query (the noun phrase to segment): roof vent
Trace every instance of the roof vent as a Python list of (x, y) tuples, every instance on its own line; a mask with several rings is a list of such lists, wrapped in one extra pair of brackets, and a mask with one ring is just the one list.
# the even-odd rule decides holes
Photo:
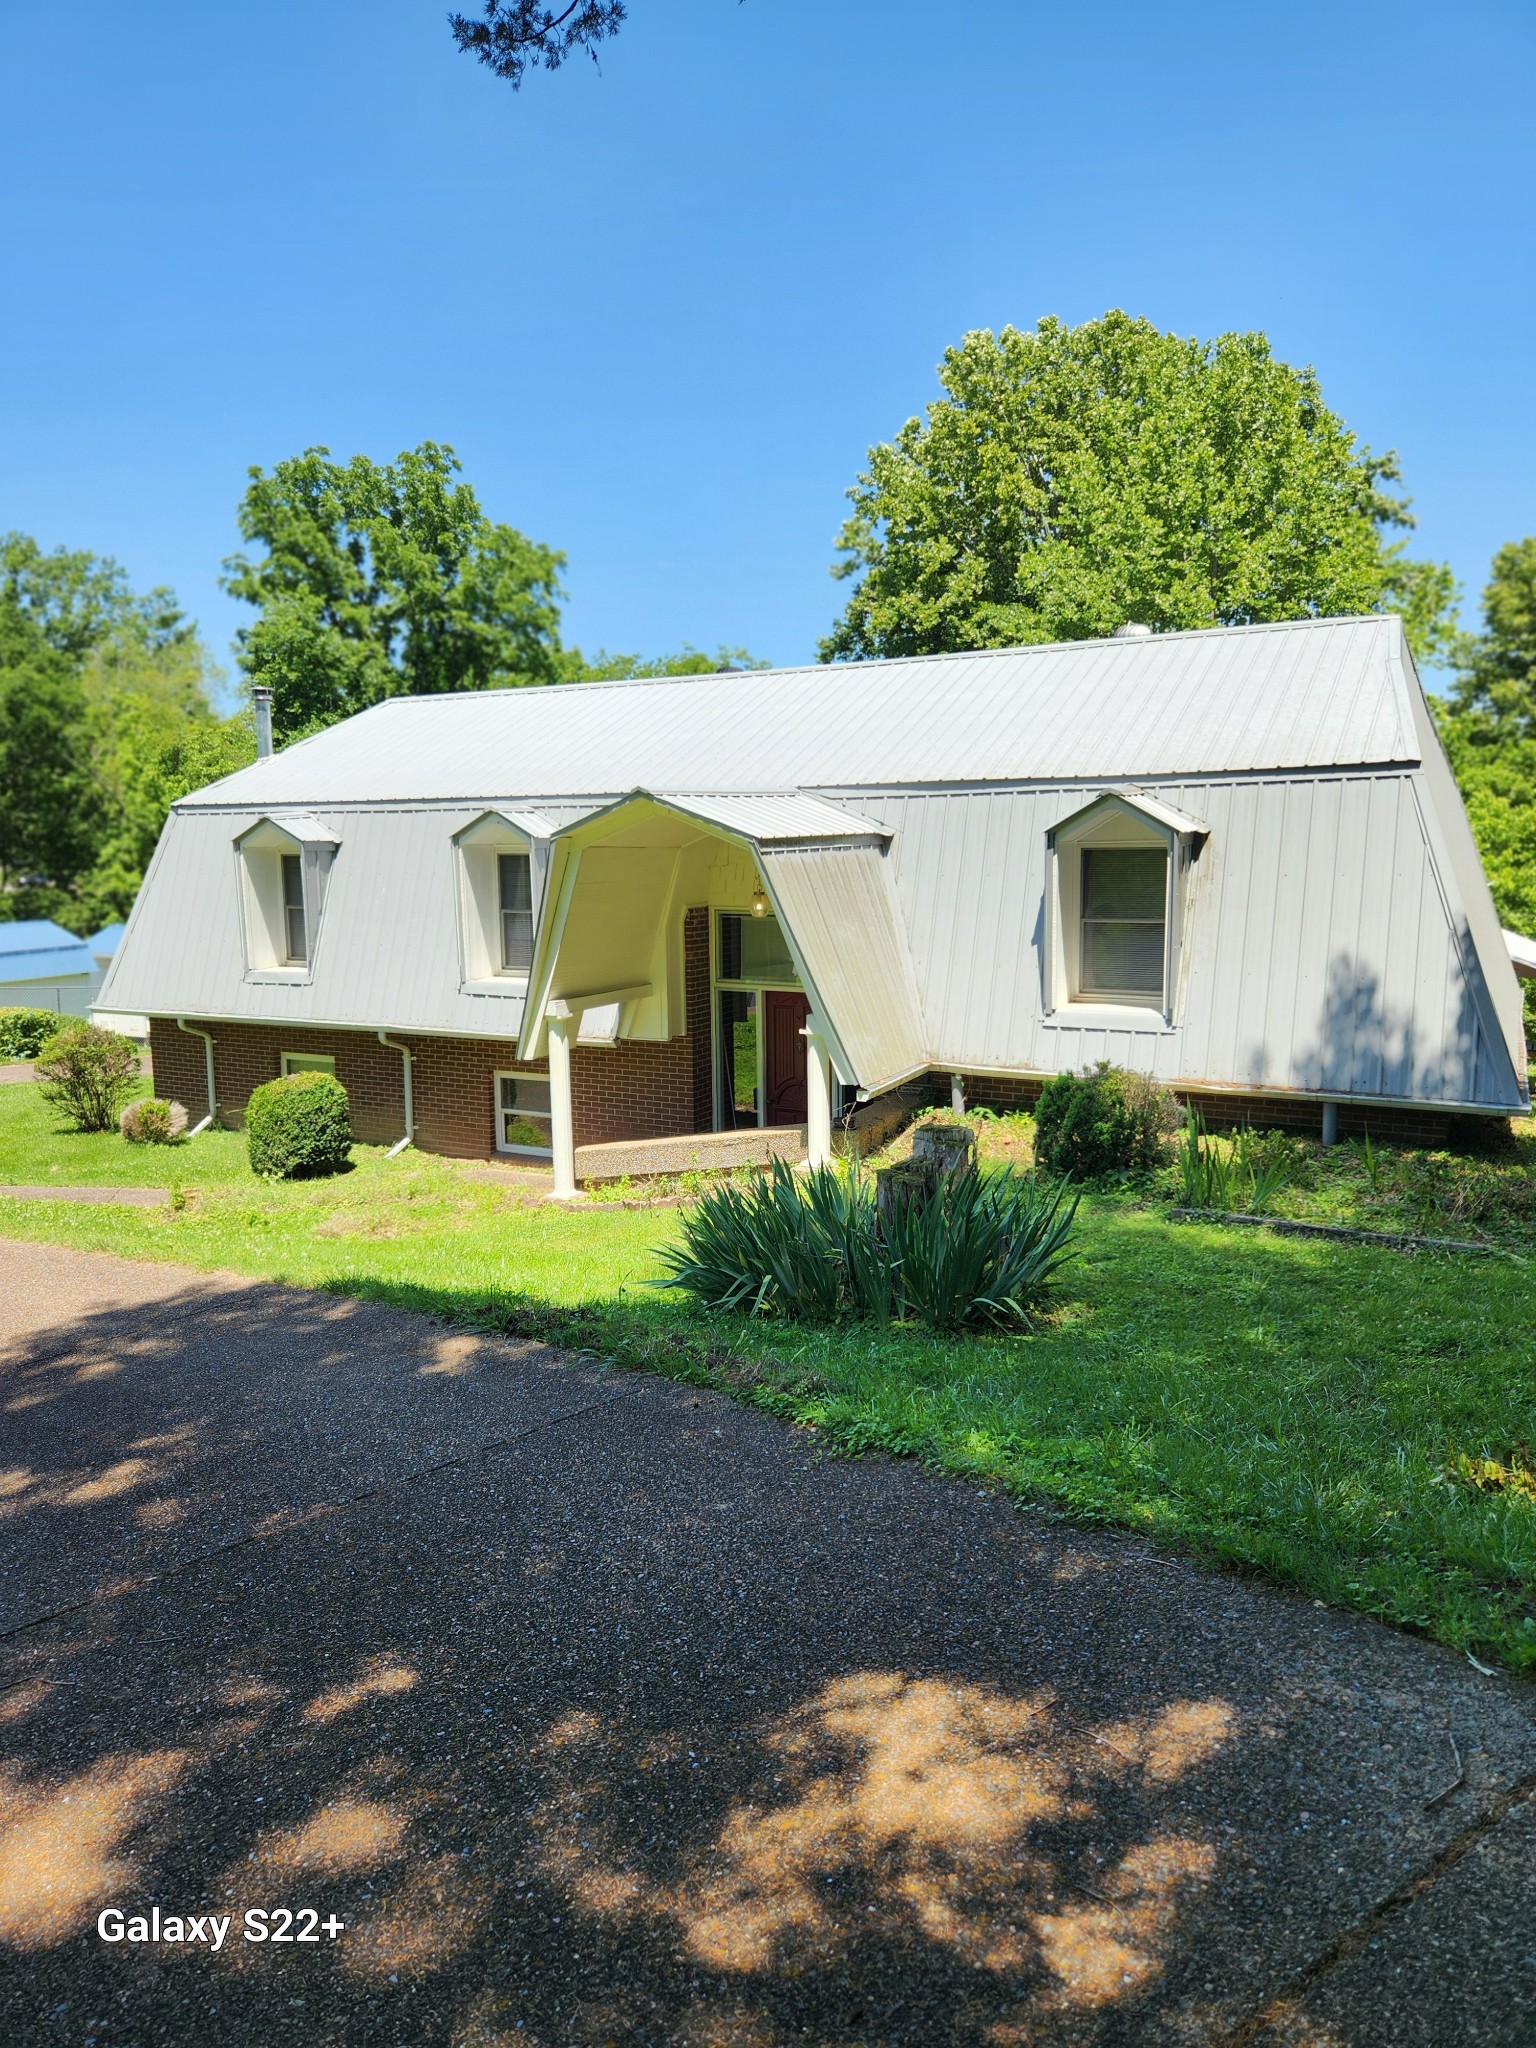
[(1139, 622), (1126, 622), (1116, 628), (1112, 636), (1117, 639), (1140, 639), (1152, 636), (1153, 630), (1149, 625)]

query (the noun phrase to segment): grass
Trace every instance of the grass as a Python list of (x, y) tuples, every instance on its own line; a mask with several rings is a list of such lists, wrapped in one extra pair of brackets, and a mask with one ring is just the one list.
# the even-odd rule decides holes
[[(908, 1328), (814, 1328), (702, 1315), (647, 1286), (676, 1227), (675, 1209), (561, 1210), (470, 1179), (450, 1161), (359, 1147), (356, 1170), (331, 1182), (266, 1185), (248, 1174), (242, 1138), (217, 1132), (173, 1150), (128, 1147), (119, 1137), (61, 1137), (32, 1086), (0, 1086), (0, 1182), (180, 1183), (185, 1205), (151, 1210), (0, 1201), (0, 1233), (252, 1274), (384, 1300), (471, 1325), (529, 1335), (723, 1389), (821, 1433), (830, 1451), (904, 1454), (1078, 1518), (1120, 1524), (1217, 1556), (1515, 1668), (1536, 1669), (1536, 1495), (1528, 1446), (1536, 1410), (1536, 1351), (1529, 1334), (1529, 1267), (1512, 1259), (1413, 1254), (1168, 1222), (1165, 1190), (1090, 1194), (1080, 1211), (1079, 1257), (1064, 1273), (1038, 1335), (933, 1337)], [(1023, 1157), (1027, 1125), (982, 1123), (983, 1156)], [(1370, 1187), (1363, 1163), (1351, 1156), (1336, 1169)]]

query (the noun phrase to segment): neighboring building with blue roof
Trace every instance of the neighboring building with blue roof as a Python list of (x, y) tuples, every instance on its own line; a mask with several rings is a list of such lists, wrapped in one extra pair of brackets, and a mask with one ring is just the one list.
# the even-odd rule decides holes
[(115, 955), (125, 930), (125, 924), (120, 921), (104, 927), (84, 942), (89, 948), (97, 968), (104, 974)]
[(50, 920), (38, 919), (0, 923), (0, 1006), (17, 1004), (77, 1015), (85, 1015), (104, 972), (89, 941), (81, 939)]

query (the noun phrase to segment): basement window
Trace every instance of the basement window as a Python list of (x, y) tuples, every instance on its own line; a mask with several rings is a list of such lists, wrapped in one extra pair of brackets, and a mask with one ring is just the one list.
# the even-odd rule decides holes
[(307, 1072), (322, 1072), (334, 1078), (336, 1074), (336, 1063), (334, 1055), (285, 1052), (281, 1058), (282, 1075), (286, 1076)]
[(546, 1075), (501, 1072), (495, 1075), (496, 1105), (496, 1148), (500, 1153), (544, 1159), (552, 1158), (550, 1083)]

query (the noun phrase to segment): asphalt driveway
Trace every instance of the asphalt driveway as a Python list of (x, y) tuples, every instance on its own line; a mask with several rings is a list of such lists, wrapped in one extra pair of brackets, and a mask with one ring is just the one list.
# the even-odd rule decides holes
[(1364, 1621), (1158, 1553), (1132, 1537), (1071, 1528), (903, 1465), (824, 1460), (813, 1437), (713, 1397), (351, 1301), (0, 1241), (0, 2040), (136, 2048), (159, 2044), (686, 2044), (1253, 2044), (1253, 2048), (1429, 2048), (1536, 2040), (1536, 1690)]

